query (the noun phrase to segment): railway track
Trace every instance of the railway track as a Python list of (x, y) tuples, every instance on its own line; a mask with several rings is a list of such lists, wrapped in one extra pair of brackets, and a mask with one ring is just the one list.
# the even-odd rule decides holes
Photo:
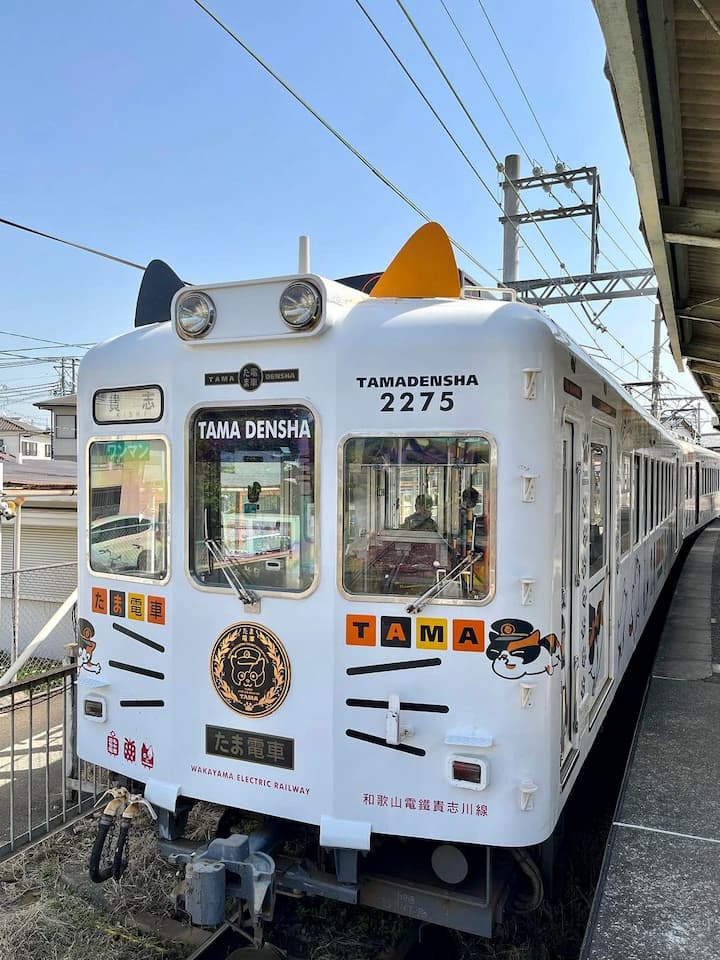
[[(418, 924), (412, 925), (403, 938), (396, 945), (383, 948), (378, 955), (379, 960), (458, 960), (460, 953), (457, 942), (450, 931), (436, 926)], [(244, 936), (232, 927), (231, 923), (225, 923), (186, 960), (280, 960), (297, 960), (281, 949), (269, 943), (259, 948), (251, 947)]]

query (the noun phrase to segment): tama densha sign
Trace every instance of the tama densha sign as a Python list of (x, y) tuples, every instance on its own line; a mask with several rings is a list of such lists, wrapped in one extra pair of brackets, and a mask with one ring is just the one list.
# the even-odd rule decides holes
[(311, 423), (305, 418), (260, 418), (250, 419), (199, 420), (197, 424), (198, 436), (200, 440), (259, 439), (289, 439), (312, 438)]

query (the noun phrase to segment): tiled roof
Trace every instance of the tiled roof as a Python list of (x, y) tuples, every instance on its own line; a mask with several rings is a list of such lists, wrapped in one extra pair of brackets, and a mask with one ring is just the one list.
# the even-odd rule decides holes
[(4, 462), (4, 489), (7, 494), (14, 488), (39, 489), (46, 489), (50, 490), (60, 488), (65, 489), (76, 488), (78, 468), (76, 463), (72, 461), (26, 461), (21, 464), (8, 462)]
[(30, 433), (46, 433), (46, 430), (39, 428), (20, 420), (15, 420), (0, 416), (0, 432), (13, 432), (25, 434)]

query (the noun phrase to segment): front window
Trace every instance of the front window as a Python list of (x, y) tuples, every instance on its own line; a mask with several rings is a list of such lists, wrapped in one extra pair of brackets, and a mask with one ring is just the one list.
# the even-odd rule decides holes
[(369, 437), (348, 439), (343, 450), (343, 501), (342, 586), (348, 594), (417, 597), (443, 580), (437, 598), (482, 601), (491, 591), (494, 495), (494, 480), (490, 441), (483, 437), (444, 437)]
[(159, 439), (124, 439), (91, 443), (89, 453), (90, 475), (90, 498), (89, 563), (93, 571), (127, 577), (163, 579), (167, 572), (167, 489), (168, 483), (167, 450), (165, 442)]
[(203, 409), (194, 416), (191, 429), (192, 490), (190, 564), (192, 575), (202, 584), (229, 588), (234, 578), (248, 589), (301, 593), (312, 587), (316, 573), (315, 482), (315, 421), (311, 410), (299, 405)]

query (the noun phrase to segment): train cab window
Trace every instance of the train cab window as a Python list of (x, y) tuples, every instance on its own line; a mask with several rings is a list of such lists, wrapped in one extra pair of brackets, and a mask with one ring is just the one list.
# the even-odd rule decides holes
[(189, 564), (192, 576), (203, 585), (230, 589), (236, 579), (251, 590), (297, 594), (310, 590), (317, 574), (315, 507), (315, 418), (308, 408), (298, 405), (216, 408), (199, 410), (191, 420), (191, 500)]
[(491, 594), (494, 565), (494, 536), (493, 525), (495, 494), (494, 454), (490, 441), (483, 437), (359, 437), (346, 440), (343, 450), (342, 511), (342, 587), (347, 594), (356, 595), (419, 597), (436, 584), (438, 600), (483, 601)]
[(89, 449), (90, 491), (89, 514), (89, 565), (94, 572), (129, 578), (164, 579), (167, 573), (168, 539), (167, 522), (168, 483), (167, 450), (165, 441), (160, 439), (126, 439), (93, 442)]

